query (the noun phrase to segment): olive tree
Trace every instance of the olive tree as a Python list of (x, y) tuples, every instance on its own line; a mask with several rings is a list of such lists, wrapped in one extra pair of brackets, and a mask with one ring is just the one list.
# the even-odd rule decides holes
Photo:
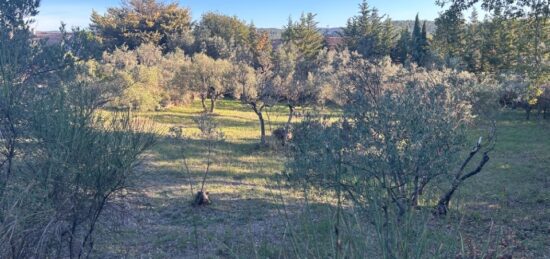
[[(295, 126), (287, 167), (290, 179), (304, 184), (309, 187), (334, 192), (338, 199), (350, 202), (366, 213), (371, 222), (380, 230), (381, 248), (391, 257), (406, 257), (406, 254), (399, 254), (399, 238), (398, 231), (406, 216), (411, 214), (421, 204), (426, 204), (434, 197), (439, 201), (433, 205), (437, 214), (446, 214), (453, 193), (469, 178), (479, 173), (488, 162), (493, 143), (493, 131), (489, 131), (488, 137), (476, 139), (475, 146), (461, 164), (468, 138), (466, 132), (473, 117), (471, 110), (471, 89), (476, 82), (470, 75), (446, 71), (429, 73), (415, 69), (409, 71), (393, 66), (386, 67), (359, 60), (355, 69), (348, 71), (340, 84), (345, 103), (342, 114), (337, 121), (313, 114)], [(469, 165), (481, 154), (476, 166)], [(388, 229), (396, 225), (395, 233)]]
[(76, 258), (87, 257), (92, 250), (94, 242), (94, 232), (107, 204), (125, 187), (141, 154), (155, 140), (151, 134), (144, 134), (146, 128), (142, 125), (135, 125), (127, 113), (103, 117), (97, 111), (110, 97), (102, 83), (86, 76), (84, 64), (74, 61), (62, 44), (46, 46), (40, 42), (32, 42), (28, 28), (28, 15), (35, 15), (38, 1), (10, 1), (0, 3), (0, 187), (0, 258)]
[(103, 60), (98, 64), (93, 76), (99, 79), (117, 82), (120, 93), (110, 104), (118, 108), (128, 107), (138, 110), (154, 110), (168, 106), (172, 101), (172, 99), (181, 99), (173, 94), (175, 78), (176, 74), (182, 66), (188, 62), (182, 51), (178, 51), (164, 55), (159, 47), (149, 44), (143, 44), (134, 50), (130, 50), (124, 47), (118, 48), (112, 52), (105, 52), (103, 55)]
[[(77, 258), (86, 257), (93, 250), (95, 230), (106, 206), (126, 185), (141, 154), (153, 143), (154, 135), (146, 134), (147, 128), (143, 125), (135, 124), (127, 113), (110, 115), (105, 117), (96, 112), (106, 101), (101, 84), (87, 79), (77, 79), (77, 81), (62, 82), (58, 85), (36, 85), (32, 83), (23, 85), (26, 99), (17, 99), (14, 111), (10, 116), (18, 121), (17, 138), (12, 140), (11, 175), (5, 179), (1, 203), (2, 208), (0, 224), (0, 255), (7, 258), (20, 257), (60, 257)], [(15, 84), (8, 84), (4, 90), (14, 90)]]
[[(326, 155), (302, 156), (304, 150), (309, 150), (308, 145), (317, 145), (326, 146), (314, 152), (333, 152), (345, 172), (339, 174), (343, 186), (353, 187), (349, 191), (357, 202), (364, 201), (366, 192), (361, 189), (375, 187), (384, 189), (389, 207), (393, 206), (401, 215), (411, 208), (417, 206), (420, 196), (435, 179), (454, 176), (454, 168), (464, 148), (467, 127), (473, 118), (471, 93), (477, 80), (468, 74), (448, 71), (428, 73), (422, 70), (407, 71), (399, 67), (382, 69), (380, 66), (364, 63), (365, 68), (348, 73), (348, 82), (341, 83), (346, 97), (343, 116), (335, 123), (314, 119), (299, 126), (295, 135), (296, 153), (292, 153), (292, 161), (302, 163), (302, 160), (321, 159)], [(338, 173), (329, 167), (323, 169), (317, 167), (309, 172), (322, 177), (323, 181), (334, 179), (324, 175), (332, 170), (331, 174)], [(328, 134), (323, 141), (306, 141), (312, 144), (302, 143), (309, 138), (308, 133), (313, 135)], [(478, 145), (484, 146), (493, 138), (489, 138)], [(308, 130), (308, 127), (319, 127), (315, 130)], [(301, 172), (300, 166), (296, 166), (297, 172)], [(353, 188), (366, 184), (357, 190)], [(316, 162), (310, 165), (320, 165)]]
[(289, 108), (289, 112), (287, 125), (290, 125), (295, 114), (296, 107), (303, 107), (320, 104), (324, 103), (323, 89), (326, 76), (326, 70), (331, 64), (331, 58), (332, 54), (325, 49), (319, 51), (316, 55), (314, 60), (306, 60), (301, 56), (296, 46), (291, 43), (287, 43), (276, 50), (274, 54), (273, 63), (273, 87), (276, 88), (279, 100)]
[[(228, 86), (231, 79), (231, 63), (226, 60), (216, 60), (202, 53), (199, 53), (194, 55), (190, 62), (181, 67), (181, 69), (174, 79), (182, 84), (182, 88), (198, 94), (204, 111), (214, 112), (216, 101), (230, 91)], [(210, 108), (207, 107), (206, 102), (207, 98), (210, 98)]]
[(266, 143), (265, 121), (263, 112), (265, 108), (272, 106), (278, 102), (277, 88), (273, 82), (273, 74), (268, 67), (259, 69), (255, 71), (253, 68), (243, 63), (235, 64), (234, 72), (235, 80), (234, 95), (241, 100), (242, 103), (250, 107), (258, 117), (260, 128), (260, 143), (263, 147)]
[[(14, 110), (9, 116), (19, 122), (13, 132), (17, 132), (17, 138), (11, 140), (3, 133), (2, 144), (11, 144), (10, 177), (3, 178), (2, 189), (0, 231), (0, 256), (8, 258), (21, 257), (33, 257), (42, 258), (55, 257), (78, 258), (89, 256), (93, 248), (95, 230), (106, 207), (127, 185), (127, 181), (131, 178), (140, 156), (154, 141), (153, 134), (147, 134), (147, 125), (137, 123), (126, 113), (103, 116), (96, 111), (110, 99), (109, 95), (105, 95), (104, 84), (90, 79), (79, 78), (57, 84), (37, 85), (33, 83), (22, 85), (25, 99), (14, 97)], [(8, 84), (4, 90), (9, 91), (19, 86)]]

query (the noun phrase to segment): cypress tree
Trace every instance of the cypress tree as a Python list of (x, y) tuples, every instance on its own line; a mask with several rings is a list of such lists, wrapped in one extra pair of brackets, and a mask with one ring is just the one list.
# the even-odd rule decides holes
[(481, 72), (482, 67), (481, 64), (481, 52), (482, 40), (481, 36), (477, 10), (474, 8), (471, 15), (470, 19), (470, 23), (467, 29), (466, 36), (466, 45), (464, 57), (468, 72), (478, 73)]
[(416, 63), (420, 66), (427, 66), (429, 58), (429, 44), (427, 34), (426, 22), (423, 23), (422, 28), (420, 25), (420, 20), (418, 14), (415, 19), (415, 22), (412, 35), (410, 51), (411, 53), (412, 61)]
[(410, 55), (411, 37), (410, 33), (408, 29), (403, 29), (401, 32), (400, 37), (396, 44), (396, 45), (392, 50), (391, 57), (393, 61), (393, 62), (397, 63), (406, 64), (411, 61), (410, 60)]
[(434, 35), (434, 42), (436, 42), (436, 46), (440, 56), (444, 58), (447, 64), (453, 67), (460, 66), (462, 62), (465, 46), (465, 20), (461, 12), (456, 12), (453, 10), (447, 10), (440, 15), (435, 21), (436, 27), (436, 31)]

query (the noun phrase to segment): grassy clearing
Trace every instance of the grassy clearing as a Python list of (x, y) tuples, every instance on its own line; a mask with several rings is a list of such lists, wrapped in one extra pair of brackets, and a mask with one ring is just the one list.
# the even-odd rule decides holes
[[(459, 213), (463, 220), (462, 224), (464, 231), (471, 239), (472, 247), (478, 239), (488, 240), (492, 238), (494, 242), (517, 257), (539, 258), (550, 256), (550, 244), (548, 236), (550, 236), (550, 122), (536, 119), (526, 121), (522, 112), (508, 112), (500, 116), (498, 123), (498, 142), (489, 164), (484, 172), (470, 180), (459, 193)], [(491, 238), (489, 232), (493, 233)]]
[[(331, 227), (328, 220), (321, 217), (330, 204), (330, 200), (320, 197), (307, 213), (314, 216), (313, 221), (307, 222), (295, 217), (285, 218), (288, 213), (299, 214), (303, 212), (303, 198), (300, 193), (278, 188), (276, 175), (284, 168), (283, 156), (275, 149), (259, 149), (257, 145), (259, 138), (259, 125), (255, 114), (247, 107), (233, 101), (224, 101), (217, 106), (216, 119), (225, 135), (225, 141), (215, 151), (215, 159), (207, 185), (213, 204), (203, 208), (190, 207), (192, 197), (188, 176), (182, 169), (180, 148), (164, 136), (151, 152), (128, 193), (128, 203), (115, 203), (109, 210), (116, 212), (104, 219), (108, 228), (101, 229), (96, 248), (98, 257), (159, 258), (206, 257), (221, 258), (279, 257), (292, 255), (293, 248), (288, 224), (313, 228), (312, 233), (330, 233)], [(464, 252), (482, 250), (487, 246), (515, 257), (543, 257), (550, 254), (548, 238), (550, 234), (550, 123), (537, 120), (526, 122), (520, 112), (508, 112), (502, 115), (498, 123), (499, 137), (497, 146), (486, 171), (472, 179), (459, 191), (449, 223), (461, 233)], [(164, 112), (143, 113), (139, 115), (157, 122), (161, 132), (166, 132), (170, 126), (184, 125), (186, 135), (191, 137), (186, 152), (194, 181), (198, 180), (204, 168), (203, 156), (205, 152), (204, 144), (195, 137), (197, 130), (192, 120), (201, 110), (200, 104), (196, 103), (190, 107), (174, 108)], [(287, 118), (287, 109), (281, 105), (268, 111), (267, 132), (283, 124)], [(316, 238), (327, 238), (331, 235), (320, 235)], [(310, 246), (319, 246), (320, 242)]]

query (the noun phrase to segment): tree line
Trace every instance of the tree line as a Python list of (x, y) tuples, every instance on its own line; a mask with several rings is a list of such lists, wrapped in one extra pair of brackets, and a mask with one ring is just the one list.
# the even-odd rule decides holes
[(236, 17), (210, 12), (203, 14), (200, 20), (192, 21), (189, 9), (152, 0), (131, 0), (119, 7), (110, 8), (102, 15), (95, 12), (91, 15), (92, 24), (88, 30), (76, 29), (67, 41), (72, 53), (83, 62), (94, 63), (96, 76), (117, 78), (121, 87), (115, 106), (146, 110), (160, 109), (196, 98), (200, 99), (204, 110), (213, 112), (217, 100), (229, 96), (250, 105), (262, 122), (262, 107), (282, 103), (289, 107), (289, 123), (296, 107), (329, 103), (338, 104), (336, 88), (329, 83), (335, 75), (326, 71), (340, 69), (343, 65), (336, 63), (330, 58), (355, 54), (376, 64), (388, 59), (392, 64), (408, 67), (418, 66), (430, 70), (442, 70), (447, 68), (473, 73), (481, 78), (492, 77), (499, 81), (515, 81), (503, 90), (501, 103), (530, 110), (541, 105), (546, 109), (545, 96), (550, 71), (548, 66), (550, 37), (547, 13), (537, 5), (532, 8), (533, 13), (523, 14), (511, 11), (516, 6), (503, 2), (490, 8), (486, 17), (481, 21), (477, 9), (473, 9), (468, 21), (464, 16), (464, 8), (472, 6), (455, 1), (435, 21), (436, 29), (433, 34), (428, 34), (426, 23), (416, 16), (412, 31), (405, 29), (397, 31), (389, 18), (364, 1), (359, 6), (359, 13), (349, 19), (341, 34), (343, 41), (336, 49), (329, 49), (315, 19), (315, 14), (305, 13), (296, 21), (289, 19), (282, 33), (282, 44), (274, 49), (268, 34)]
[[(349, 19), (341, 34), (345, 42), (339, 48), (356, 51), (368, 59), (377, 59), (390, 56), (393, 62), (402, 64), (415, 63), (420, 66), (433, 68), (454, 67), (474, 73), (507, 71), (524, 72), (547, 59), (548, 32), (547, 13), (543, 9), (531, 15), (513, 16), (501, 6), (494, 7), (482, 20), (474, 6), (468, 21), (464, 16), (464, 11), (455, 5), (441, 13), (435, 21), (436, 30), (432, 35), (428, 34), (425, 21), (421, 21), (417, 14), (412, 31), (405, 29), (398, 31), (387, 16), (379, 13), (378, 9), (370, 6), (366, 0), (359, 5), (359, 14)], [(76, 30), (75, 39), (80, 44), (74, 48), (83, 48), (88, 50), (75, 51), (83, 58), (87, 59), (92, 57), (99, 60), (103, 51), (111, 51), (124, 46), (131, 50), (148, 43), (161, 47), (164, 53), (171, 52), (180, 49), (190, 56), (198, 52), (204, 53), (215, 59), (236, 59), (247, 62), (257, 68), (261, 66), (260, 56), (269, 56), (272, 52), (267, 33), (258, 32), (253, 24), (248, 24), (237, 17), (210, 12), (204, 14), (199, 21), (191, 21), (191, 10), (172, 4), (165, 4), (152, 0), (132, 0), (120, 7), (111, 8), (103, 15), (94, 12), (91, 17), (92, 23), (89, 30)], [(290, 19), (282, 34), (283, 43), (293, 42), (305, 55), (312, 56), (319, 52), (326, 44), (318, 29), (315, 14), (307, 13), (295, 22)]]
[[(467, 23), (461, 13), (477, 0), (444, 1), (449, 7), (436, 21), (436, 32), (429, 36), (425, 25), (417, 18), (412, 32), (396, 32), (390, 21), (364, 1), (359, 7), (359, 14), (351, 18), (343, 32), (344, 44), (336, 49), (328, 49), (313, 14), (304, 14), (296, 21), (290, 19), (284, 29), (282, 45), (274, 49), (267, 34), (236, 18), (216, 13), (205, 13), (200, 21), (192, 22), (189, 9), (152, 0), (130, 0), (120, 7), (109, 8), (104, 15), (93, 13), (90, 29), (76, 29), (70, 34), (62, 27), (63, 40), (58, 44), (50, 45), (32, 40), (28, 18), (37, 14), (39, 0), (0, 1), (0, 257), (15, 258), (38, 257), (86, 257), (93, 252), (95, 230), (106, 207), (127, 185), (142, 154), (155, 142), (154, 132), (143, 119), (137, 121), (131, 114), (131, 110), (155, 110), (199, 99), (206, 114), (214, 111), (218, 99), (229, 97), (240, 101), (258, 116), (262, 144), (266, 143), (264, 114), (266, 108), (281, 104), (288, 107), (287, 131), (293, 126), (293, 139), (286, 151), (288, 179), (333, 192), (365, 210), (384, 234), (379, 235), (381, 247), (388, 257), (408, 257), (410, 251), (402, 250), (401, 232), (392, 232), (390, 228), (400, 229), (405, 216), (414, 214), (425, 194), (439, 195), (436, 214), (446, 215), (452, 194), (464, 181), (480, 172), (494, 147), (494, 131), (479, 139), (465, 161), (460, 162), (468, 127), (473, 123), (490, 123), (495, 104), (520, 105), (528, 108), (548, 108), (548, 6), (541, 1), (484, 0), (483, 5), (493, 14), (480, 23), (474, 17)], [(299, 123), (292, 124), (297, 107), (317, 107), (337, 105), (343, 112), (335, 118), (325, 118), (315, 109)], [(436, 183), (447, 180), (451, 184), (442, 194)], [(472, 171), (468, 166), (475, 156), (482, 156)], [(114, 111), (107, 116), (101, 110), (110, 108)]]

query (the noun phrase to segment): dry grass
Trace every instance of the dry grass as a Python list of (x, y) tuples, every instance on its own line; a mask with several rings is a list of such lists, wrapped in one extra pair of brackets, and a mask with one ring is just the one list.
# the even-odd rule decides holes
[[(207, 207), (197, 208), (191, 206), (192, 196), (189, 186), (189, 177), (182, 169), (180, 148), (172, 143), (166, 136), (162, 136), (160, 142), (150, 153), (127, 195), (126, 202), (115, 202), (104, 219), (105, 226), (97, 236), (96, 255), (101, 258), (184, 258), (188, 257), (225, 258), (278, 257), (289, 254), (290, 247), (283, 241), (288, 235), (287, 221), (284, 217), (283, 208), (290, 212), (301, 212), (301, 193), (277, 188), (276, 175), (283, 170), (284, 162), (282, 155), (276, 150), (258, 148), (259, 128), (256, 116), (248, 108), (234, 101), (223, 101), (217, 106), (216, 119), (227, 139), (215, 150), (215, 159), (207, 185), (213, 204)], [(459, 191), (450, 224), (457, 227), (463, 237), (465, 253), (484, 249), (485, 244), (503, 254), (531, 258), (548, 256), (550, 252), (550, 162), (550, 123), (538, 121), (524, 122), (522, 113), (508, 112), (499, 120), (499, 141), (487, 171), (472, 179)], [(175, 124), (184, 126), (186, 135), (191, 136), (186, 152), (192, 173), (191, 178), (197, 181), (203, 169), (205, 148), (201, 140), (193, 136), (197, 131), (191, 119), (201, 111), (199, 103), (190, 107), (174, 108), (164, 112), (144, 113), (139, 115), (157, 122), (162, 133)], [(268, 132), (286, 122), (286, 108), (281, 106), (273, 108), (269, 114)], [(312, 224), (313, 227), (328, 228), (322, 224)], [(280, 198), (282, 193), (285, 207)]]

